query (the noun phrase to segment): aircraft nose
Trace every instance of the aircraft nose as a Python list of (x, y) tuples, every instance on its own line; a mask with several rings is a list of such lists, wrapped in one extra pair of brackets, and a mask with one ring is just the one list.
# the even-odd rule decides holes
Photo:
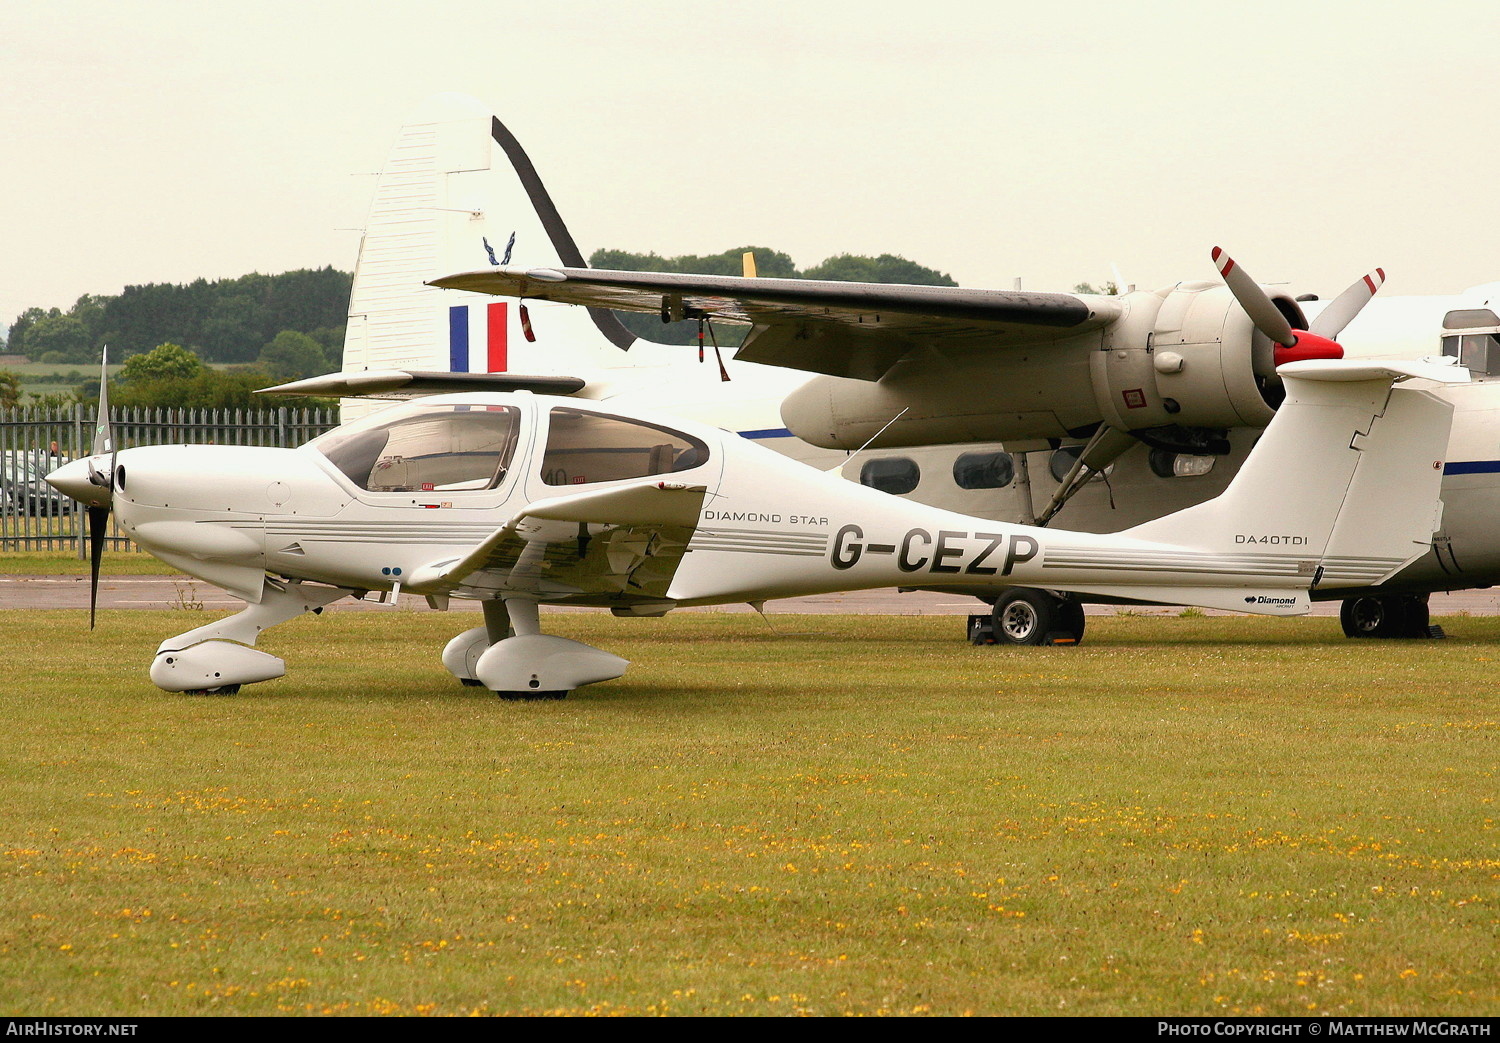
[(85, 458), (74, 460), (54, 470), (44, 477), (47, 483), (65, 495), (88, 506), (97, 507), (109, 506), (111, 491), (109, 484), (95, 484), (96, 471), (107, 471), (109, 466), (108, 459)]

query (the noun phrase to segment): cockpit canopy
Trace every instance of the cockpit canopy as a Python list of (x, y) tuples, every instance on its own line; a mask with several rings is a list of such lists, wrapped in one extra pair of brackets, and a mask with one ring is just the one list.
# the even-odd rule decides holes
[[(512, 468), (524, 418), (517, 406), (486, 403), (469, 404), (423, 400), (381, 411), (328, 432), (309, 443), (358, 487), (374, 492), (442, 492), (492, 489), (500, 484)], [(556, 486), (610, 482), (685, 471), (708, 463), (709, 447), (696, 437), (650, 422), (561, 405), (550, 410), (546, 444), (540, 459), (539, 473), (544, 484)]]
[(324, 434), (309, 443), (360, 488), (380, 492), (477, 490), (496, 487), (510, 468), (520, 429), (520, 411), (514, 406), (415, 403), (409, 406), (381, 411)]
[(591, 484), (685, 471), (708, 462), (708, 450), (706, 444), (686, 434), (643, 421), (572, 408), (558, 407), (551, 411), (547, 443), (541, 466), (542, 480), (549, 485)]

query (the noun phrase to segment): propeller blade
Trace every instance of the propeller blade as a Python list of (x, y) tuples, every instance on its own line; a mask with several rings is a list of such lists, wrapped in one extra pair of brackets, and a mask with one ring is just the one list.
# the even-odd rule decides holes
[[(111, 511), (116, 461), (116, 450), (110, 420), (108, 397), (107, 345), (101, 352), (101, 375), (95, 433), (91, 449), (89, 481), (104, 491), (102, 503), (89, 503), (86, 507), (90, 553), (91, 582), (90, 591), (90, 630), (95, 628), (99, 575), (108, 532), (108, 521)], [(98, 469), (107, 456), (107, 471)]]
[(107, 528), (110, 511), (109, 506), (90, 506), (86, 508), (89, 537), (91, 577), (90, 596), (90, 629), (94, 630), (100, 569), (107, 536)]
[(1296, 342), (1296, 337), (1289, 322), (1254, 279), (1219, 247), (1213, 247), (1212, 258), (1226, 284), (1254, 325), (1271, 340), (1285, 347), (1293, 347)]
[(91, 455), (97, 457), (114, 451), (108, 404), (107, 346), (101, 351), (101, 376), (98, 405), (96, 416), (96, 430), (92, 444)]
[(1325, 308), (1310, 324), (1310, 332), (1331, 339), (1336, 339), (1343, 330), (1358, 314), (1383, 284), (1386, 278), (1383, 269), (1377, 268), (1350, 286)]

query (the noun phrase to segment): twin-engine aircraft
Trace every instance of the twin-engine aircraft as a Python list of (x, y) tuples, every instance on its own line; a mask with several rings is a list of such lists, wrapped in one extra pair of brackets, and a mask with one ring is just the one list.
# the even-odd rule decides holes
[[(870, 486), (970, 515), (1098, 532), (1121, 530), (1222, 493), (1285, 396), (1278, 366), (1296, 358), (1413, 359), (1444, 354), (1458, 358), (1476, 379), (1441, 390), (1456, 410), (1443, 484), (1444, 523), (1426, 554), (1376, 588), (1315, 588), (1315, 599), (1342, 599), (1344, 630), (1352, 636), (1427, 636), (1427, 593), (1500, 583), (1500, 462), (1495, 419), (1500, 413), (1500, 287), (1483, 286), (1448, 297), (1370, 299), (1385, 277), (1377, 268), (1331, 303), (1260, 287), (1219, 250), (1213, 259), (1223, 279), (1110, 296), (767, 279), (741, 273), (688, 275), (589, 269), (527, 153), (508, 128), (473, 99), (447, 94), (429, 100), (407, 124), (377, 187), (357, 268), (342, 372), (275, 390), (399, 399), (447, 391), (518, 388), (579, 396), (626, 409), (657, 409), (714, 424)], [(638, 338), (607, 308), (659, 313), (663, 320), (697, 320), (710, 337), (727, 322), (751, 326), (743, 347), (695, 366), (684, 349)], [(1017, 593), (1038, 615), (1082, 620), (1068, 600), (1040, 589)], [(996, 615), (998, 639), (1020, 636)], [(933, 577), (907, 577), (902, 586), (934, 586)], [(346, 419), (373, 407), (350, 398)]]
[[(108, 512), (143, 550), (246, 601), (244, 611), (162, 642), (149, 674), (163, 690), (226, 693), (285, 674), (284, 661), (253, 647), (266, 628), (348, 596), (418, 594), (442, 610), (455, 598), (481, 601), (484, 623), (454, 637), (441, 658), (456, 679), (513, 698), (552, 697), (623, 674), (626, 659), (540, 630), (542, 605), (609, 607), (617, 615), (660, 615), (672, 609), (897, 585), (935, 585), (1000, 598), (1016, 586), (1288, 616), (1309, 610), (1309, 592), (1376, 585), (1427, 551), (1440, 511), (1438, 492), (1452, 409), (1429, 389), (1468, 377), (1458, 366), (1312, 360), (1282, 366), (1285, 403), (1225, 494), (1207, 503), (1110, 536), (1021, 526), (966, 516), (886, 495), (800, 464), (717, 427), (532, 392), (443, 394), (389, 407), (341, 426), (296, 449), (202, 445), (114, 448), (104, 414), (92, 454), (55, 470), (46, 480), (87, 507), (93, 532), (94, 590)], [(1066, 625), (1021, 615), (1015, 626)]]

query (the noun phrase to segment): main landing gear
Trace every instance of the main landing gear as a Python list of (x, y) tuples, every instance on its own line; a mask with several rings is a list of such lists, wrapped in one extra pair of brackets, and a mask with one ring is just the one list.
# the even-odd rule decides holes
[(1342, 602), (1340, 619), (1344, 635), (1353, 638), (1426, 638), (1443, 636), (1440, 628), (1431, 626), (1427, 597), (1420, 595), (1383, 595), (1351, 598)]
[(1082, 604), (1073, 598), (1055, 595), (1047, 591), (1034, 588), (1011, 588), (996, 599), (988, 619), (981, 615), (970, 616), (970, 641), (975, 644), (1044, 645), (1075, 645), (1081, 641), (1085, 628), (1085, 617)]
[(351, 590), (292, 581), (280, 583), (266, 579), (260, 601), (235, 614), (161, 642), (150, 672), (151, 681), (164, 690), (189, 694), (226, 695), (237, 693), (242, 685), (278, 678), (286, 672), (284, 660), (251, 647), (266, 628), (309, 611), (320, 612), (323, 606), (350, 594)]
[(540, 633), (538, 602), (530, 597), (483, 601), (485, 625), (463, 632), (448, 643), (442, 654), (443, 665), (465, 685), (487, 687), (506, 700), (561, 699), (578, 686), (619, 678), (629, 665), (627, 660), (576, 641)]

